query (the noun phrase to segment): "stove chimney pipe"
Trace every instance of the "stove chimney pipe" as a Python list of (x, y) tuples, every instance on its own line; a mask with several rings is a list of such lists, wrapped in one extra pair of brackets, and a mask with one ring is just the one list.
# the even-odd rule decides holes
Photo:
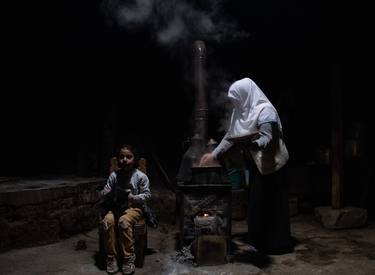
[(206, 99), (206, 93), (205, 89), (206, 85), (206, 73), (205, 69), (206, 57), (206, 52), (205, 43), (202, 41), (195, 41), (194, 46), (194, 81), (195, 95), (194, 118), (195, 125), (194, 130), (194, 136), (201, 139), (206, 142), (207, 138), (207, 123), (208, 111)]
[(191, 139), (191, 144), (183, 156), (180, 168), (177, 177), (177, 181), (189, 182), (192, 177), (191, 167), (199, 165), (200, 158), (206, 150), (207, 134), (207, 129), (208, 111), (206, 99), (206, 93), (205, 89), (206, 83), (206, 73), (205, 69), (206, 53), (205, 43), (199, 40), (194, 42), (194, 85), (195, 93), (193, 137)]

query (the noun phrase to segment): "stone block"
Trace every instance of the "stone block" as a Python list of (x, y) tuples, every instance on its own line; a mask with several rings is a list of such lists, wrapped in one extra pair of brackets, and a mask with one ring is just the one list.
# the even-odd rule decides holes
[(315, 207), (315, 215), (319, 222), (325, 227), (330, 229), (334, 229), (355, 228), (360, 227), (366, 224), (367, 220), (367, 210), (362, 208), (354, 207), (346, 207), (338, 209), (334, 209), (328, 206), (326, 207)]
[(228, 241), (225, 236), (221, 235), (200, 235), (192, 244), (191, 249), (195, 259), (197, 265), (201, 266), (210, 265), (218, 265), (227, 263), (227, 259)]

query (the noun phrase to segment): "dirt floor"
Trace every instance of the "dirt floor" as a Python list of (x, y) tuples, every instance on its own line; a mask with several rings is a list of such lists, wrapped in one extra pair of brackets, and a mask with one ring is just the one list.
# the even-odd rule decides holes
[[(196, 266), (188, 261), (178, 263), (178, 251), (176, 251), (176, 238), (178, 231), (175, 225), (161, 223), (157, 229), (149, 229), (147, 254), (143, 268), (136, 268), (136, 274), (218, 274), (223, 275), (228, 274), (343, 274), (375, 274), (375, 223), (369, 223), (365, 228), (346, 230), (326, 230), (309, 215), (299, 215), (291, 219), (292, 232), (297, 241), (294, 252), (289, 254), (273, 256), (262, 255), (255, 253), (243, 253), (233, 252), (232, 262), (223, 265), (207, 266)], [(106, 274), (105, 270), (101, 270), (96, 264), (95, 257), (98, 250), (98, 230), (92, 230), (57, 243), (43, 246), (13, 250), (0, 254), (0, 274), (28, 275), (57, 274)], [(233, 222), (233, 240), (237, 242), (246, 230), (246, 221)]]

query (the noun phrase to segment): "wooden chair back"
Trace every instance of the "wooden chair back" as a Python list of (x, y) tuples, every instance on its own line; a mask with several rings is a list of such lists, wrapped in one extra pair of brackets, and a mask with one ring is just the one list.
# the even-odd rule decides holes
[[(145, 158), (140, 158), (139, 161), (138, 165), (138, 169), (147, 175), (147, 163)], [(112, 157), (110, 161), (110, 173), (111, 173), (118, 170), (118, 166), (117, 157)]]

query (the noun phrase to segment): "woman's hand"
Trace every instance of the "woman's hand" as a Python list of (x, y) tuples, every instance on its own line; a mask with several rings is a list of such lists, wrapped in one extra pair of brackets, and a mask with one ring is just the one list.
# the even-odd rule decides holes
[(212, 153), (207, 153), (203, 155), (200, 160), (199, 166), (208, 166), (217, 165), (218, 163), (217, 164), (217, 159), (215, 157)]

